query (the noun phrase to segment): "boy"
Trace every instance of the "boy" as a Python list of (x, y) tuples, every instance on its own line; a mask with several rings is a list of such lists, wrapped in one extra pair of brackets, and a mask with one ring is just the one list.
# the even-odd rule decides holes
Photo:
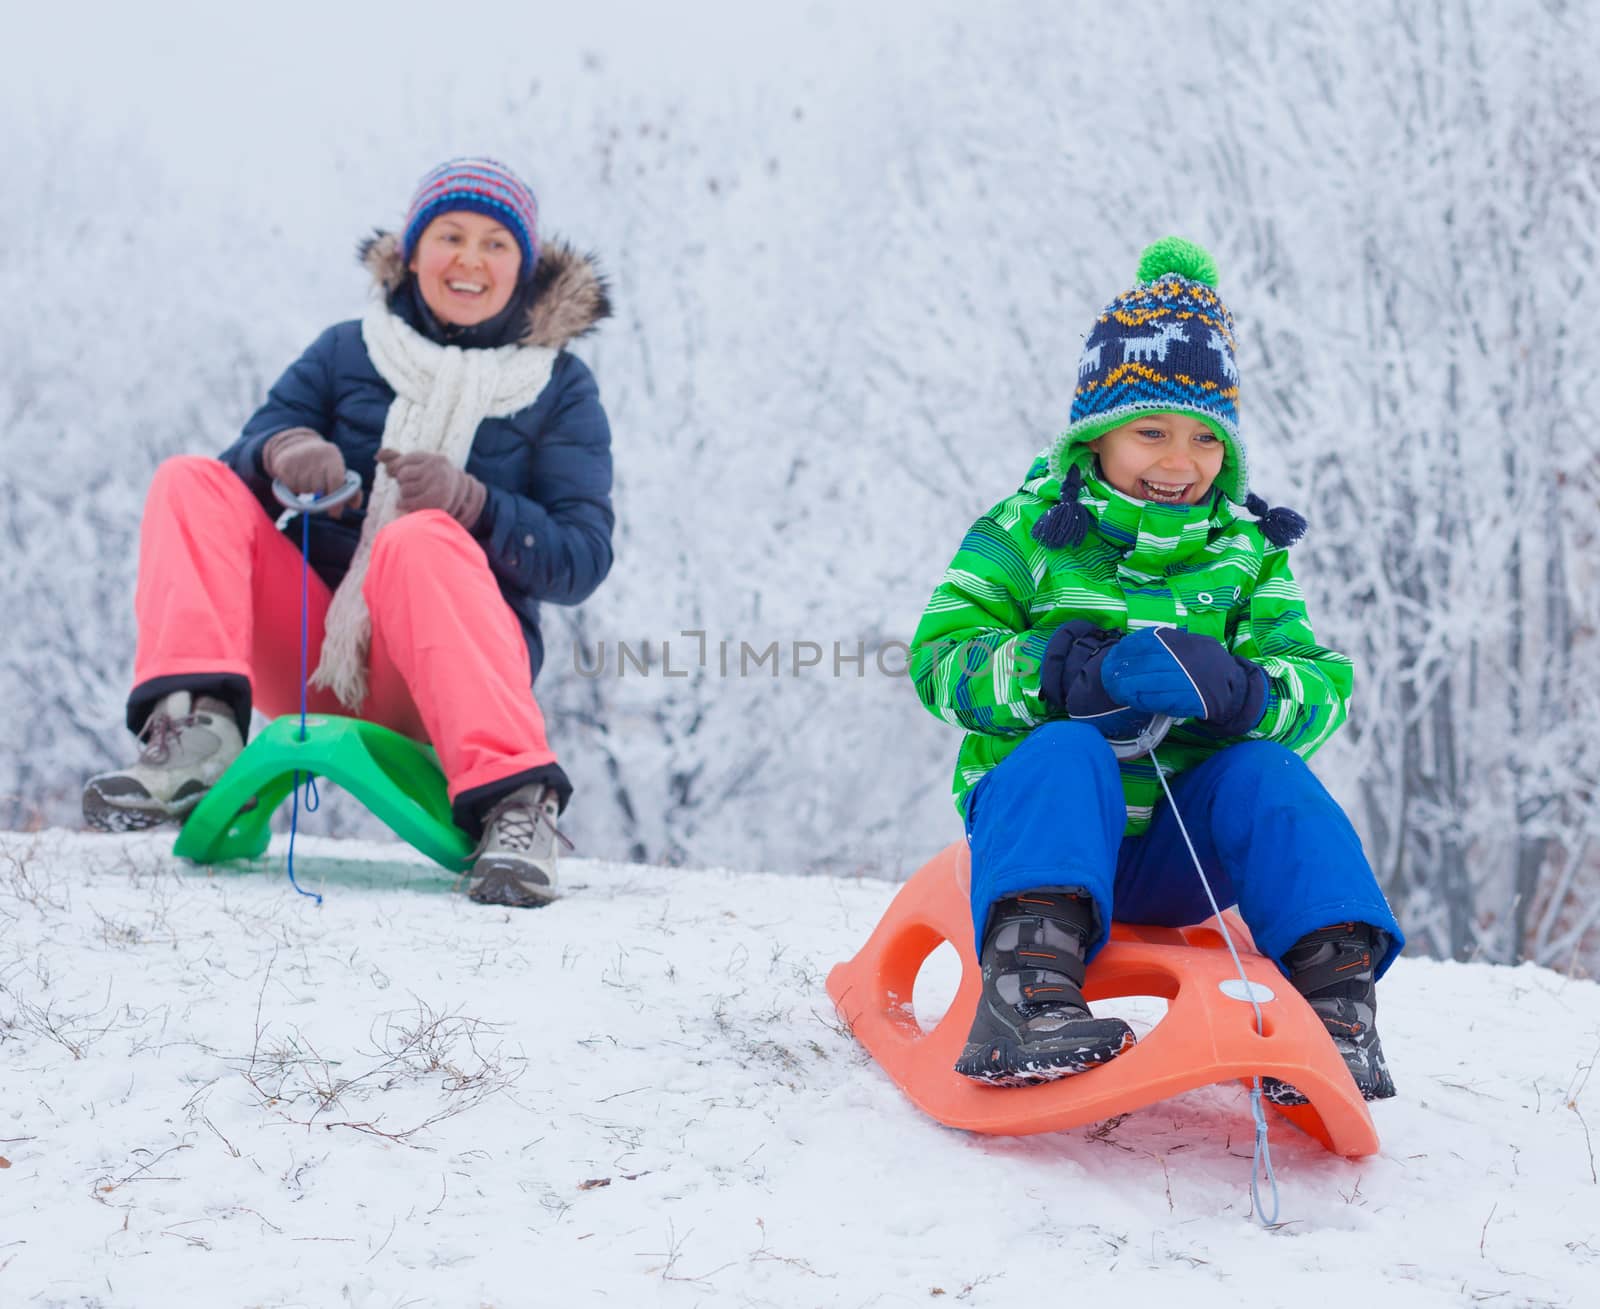
[[(1100, 314), (1084, 346), (1068, 429), (1036, 459), (1020, 489), (973, 524), (927, 608), (913, 641), (912, 677), (925, 706), (966, 730), (953, 782), (972, 852), (972, 906), (985, 986), (958, 1072), (991, 1085), (1020, 1086), (1089, 1070), (1133, 1045), (1126, 1023), (1092, 1016), (1080, 991), (1087, 965), (1106, 941), (1111, 919), (1174, 926), (1205, 920), (1210, 907), (1149, 756), (1119, 763), (1109, 742), (1134, 736), (1158, 714), (1180, 720), (1156, 752), (1220, 905), (1236, 903), (1256, 942), (1319, 1013), (1366, 1099), (1395, 1094), (1374, 1024), (1374, 986), (1404, 943), (1349, 820), (1303, 762), (1343, 722), (1353, 674), (1348, 658), (1317, 645), (1287, 557), (1305, 522), (1249, 493), (1246, 448), (1239, 434), (1233, 319), (1216, 293), (1216, 266), (1200, 246), (1170, 237), (1143, 252), (1136, 285)], [(1296, 1089), (1268, 1078), (1267, 1095), (1279, 1103), (1303, 1103)]]

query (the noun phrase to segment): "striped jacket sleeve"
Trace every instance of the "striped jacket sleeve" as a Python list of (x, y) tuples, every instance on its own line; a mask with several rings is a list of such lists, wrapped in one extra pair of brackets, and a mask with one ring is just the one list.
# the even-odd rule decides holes
[(1031, 629), (1029, 603), (1038, 585), (1027, 552), (1013, 532), (1023, 536), (1015, 501), (1007, 501), (973, 524), (929, 602), (913, 637), (910, 669), (917, 692), (925, 707), (943, 720), (975, 732), (1004, 737), (1021, 736), (1051, 715), (1038, 695), (1038, 674), (1050, 632)]
[(1231, 646), (1233, 653), (1257, 662), (1267, 673), (1269, 686), (1264, 716), (1250, 737), (1278, 741), (1307, 758), (1344, 722), (1353, 683), (1353, 664), (1348, 657), (1318, 644), (1312, 630), (1301, 591), (1290, 569), (1288, 550), (1269, 550), (1263, 561), (1246, 614), (1237, 626)]

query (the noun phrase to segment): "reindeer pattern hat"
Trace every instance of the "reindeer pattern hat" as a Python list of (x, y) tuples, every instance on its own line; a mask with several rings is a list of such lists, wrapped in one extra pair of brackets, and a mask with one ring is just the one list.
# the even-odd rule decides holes
[(1140, 257), (1137, 285), (1111, 302), (1096, 320), (1081, 355), (1069, 426), (1049, 452), (1049, 472), (1063, 478), (1086, 443), (1144, 413), (1168, 411), (1189, 414), (1209, 425), (1227, 450), (1217, 485), (1231, 502), (1243, 506), (1249, 496), (1247, 459), (1238, 426), (1238, 378), (1233, 318), (1216, 293), (1217, 269), (1211, 257), (1200, 245), (1170, 236), (1149, 246)]

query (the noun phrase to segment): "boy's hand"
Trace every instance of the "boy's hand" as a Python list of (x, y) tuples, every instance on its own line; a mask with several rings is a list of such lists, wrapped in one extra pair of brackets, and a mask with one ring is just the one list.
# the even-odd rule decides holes
[(1040, 695), (1048, 705), (1058, 710), (1067, 709), (1068, 694), (1072, 687), (1081, 680), (1084, 668), (1093, 657), (1102, 653), (1118, 640), (1120, 633), (1099, 628), (1085, 620), (1074, 620), (1061, 625), (1052, 635), (1042, 658), (1039, 685)]
[(1214, 638), (1170, 627), (1141, 629), (1127, 635), (1107, 651), (1098, 669), (1105, 692), (1114, 700), (1149, 712), (1205, 721), (1217, 735), (1241, 735), (1256, 727), (1265, 712), (1267, 681), (1265, 672), (1255, 663), (1234, 655)]
[(451, 464), (445, 456), (433, 453), (403, 453), (387, 448), (378, 450), (377, 458), (397, 484), (399, 492), (399, 509), (402, 514), (431, 508), (443, 510), (470, 531), (483, 511), (487, 490), (480, 480)]
[(1043, 657), (1040, 676), (1040, 695), (1050, 707), (1065, 711), (1073, 719), (1088, 722), (1110, 740), (1134, 736), (1150, 721), (1151, 713), (1129, 708), (1108, 696), (1100, 676), (1101, 663), (1120, 638), (1121, 633), (1099, 628), (1085, 620), (1074, 620), (1062, 625), (1052, 636)]

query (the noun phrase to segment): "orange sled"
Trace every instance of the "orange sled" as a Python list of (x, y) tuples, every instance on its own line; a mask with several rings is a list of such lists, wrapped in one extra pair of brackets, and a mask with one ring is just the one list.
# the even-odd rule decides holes
[[(1353, 1157), (1375, 1154), (1380, 1146), (1367, 1106), (1320, 1020), (1270, 960), (1257, 953), (1242, 921), (1232, 909), (1224, 914), (1261, 1008), (1265, 1035), (1257, 1034), (1256, 1019), (1215, 921), (1180, 929), (1114, 924), (1109, 942), (1088, 969), (1084, 992), (1089, 1001), (1142, 994), (1166, 998), (1168, 1015), (1130, 1051), (1087, 1073), (1028, 1088), (994, 1088), (975, 1083), (954, 1071), (981, 992), (981, 972), (972, 944), (968, 847), (957, 841), (924, 866), (902, 888), (858, 955), (830, 970), (826, 990), (855, 1036), (918, 1107), (947, 1126), (989, 1134), (1021, 1135), (1067, 1129), (1101, 1120), (1213, 1083), (1262, 1075), (1286, 1080), (1307, 1095), (1308, 1105), (1272, 1107), (1336, 1154)], [(960, 988), (948, 1011), (931, 1032), (924, 1032), (911, 1012), (913, 985), (924, 960), (946, 940), (959, 951), (963, 968)]]

